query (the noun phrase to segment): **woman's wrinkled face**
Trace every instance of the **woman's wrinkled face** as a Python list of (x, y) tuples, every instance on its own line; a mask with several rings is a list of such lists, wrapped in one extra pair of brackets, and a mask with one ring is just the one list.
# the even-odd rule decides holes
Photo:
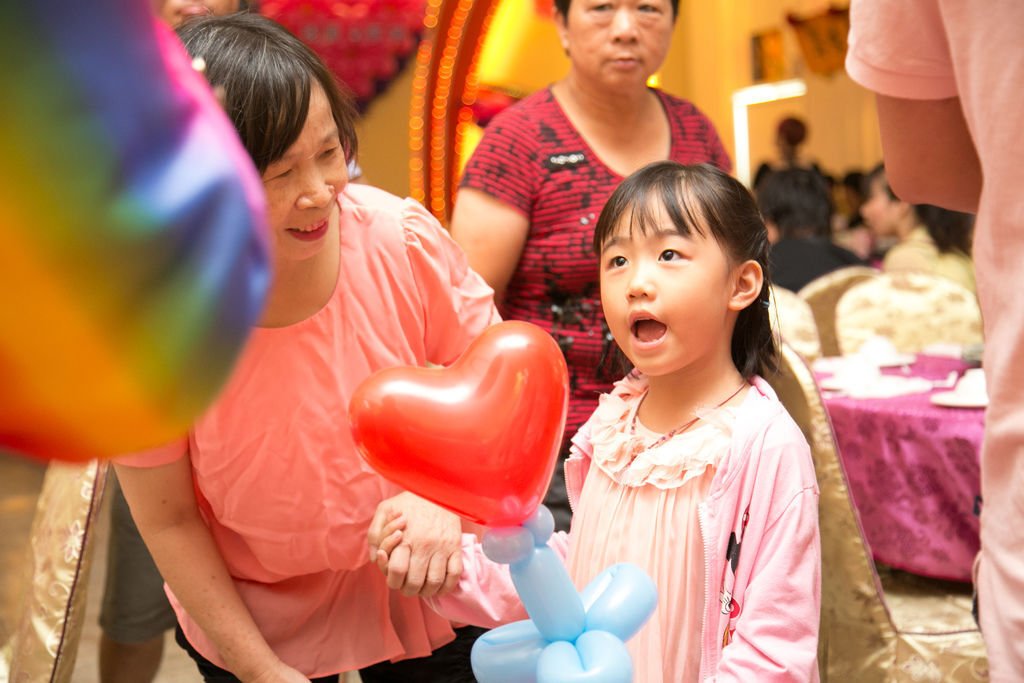
[(556, 12), (556, 22), (561, 40), (576, 73), (591, 82), (607, 86), (643, 83), (661, 67), (670, 46), (674, 23), (673, 9), (669, 0), (572, 0), (567, 17)]
[(281, 158), (269, 164), (262, 175), (267, 198), (274, 259), (280, 264), (305, 260), (317, 255), (334, 233), (332, 226), (336, 225), (339, 209), (337, 196), (348, 182), (347, 165), (333, 113), (322, 88), (315, 86), (311, 93), (307, 120), (298, 138)]
[(240, 11), (240, 0), (154, 0), (154, 9), (158, 17), (174, 29), (189, 18), (208, 15), (221, 16)]

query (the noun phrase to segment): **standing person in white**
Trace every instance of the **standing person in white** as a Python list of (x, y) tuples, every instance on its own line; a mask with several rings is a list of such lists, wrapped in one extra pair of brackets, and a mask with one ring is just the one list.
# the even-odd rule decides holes
[(1019, 294), (1024, 282), (1020, 269), (1024, 254), (1024, 138), (1019, 131), (1024, 103), (1024, 3), (1019, 0), (853, 0), (847, 70), (853, 79), (876, 92), (886, 166), (891, 186), (903, 201), (933, 204), (978, 214), (974, 248), (978, 293), (984, 317), (985, 348), (984, 365), (990, 396), (982, 461), (981, 559), (977, 579), (981, 627), (989, 652), (991, 681), (1024, 681), (1024, 528), (1020, 523), (1024, 505), (1024, 365), (1014, 355), (1024, 344), (1024, 302)]

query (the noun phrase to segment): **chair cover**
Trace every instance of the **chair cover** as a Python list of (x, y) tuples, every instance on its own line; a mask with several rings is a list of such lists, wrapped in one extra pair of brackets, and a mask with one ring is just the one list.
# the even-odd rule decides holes
[(810, 306), (794, 292), (780, 287), (772, 287), (770, 306), (772, 327), (785, 342), (809, 361), (819, 358), (822, 354), (816, 322)]
[(841, 354), (855, 353), (866, 340), (876, 335), (888, 338), (899, 352), (915, 353), (934, 343), (949, 343), (963, 346), (982, 343), (982, 325), (980, 309), (975, 295), (964, 287), (944, 278), (924, 273), (903, 272), (885, 274), (851, 287), (841, 298), (836, 308), (836, 333)]
[(819, 667), (822, 681), (987, 681), (987, 658), (981, 637), (970, 614), (970, 599), (962, 590), (950, 592), (948, 585), (896, 573), (887, 574), (882, 582), (871, 558), (849, 490), (829, 420), (811, 372), (802, 358), (790, 346), (782, 346), (779, 372), (768, 379), (810, 443), (820, 490), (819, 508), (822, 552), (822, 606), (819, 651)]
[(798, 295), (809, 304), (816, 321), (823, 356), (836, 356), (840, 354), (835, 332), (835, 313), (838, 300), (850, 287), (862, 281), (878, 276), (878, 271), (864, 266), (852, 266), (836, 270), (818, 278), (801, 288)]
[(30, 544), (30, 581), (12, 635), (0, 655), (0, 681), (13, 683), (32, 682), (62, 683), (70, 681), (84, 621), (88, 579), (92, 561), (94, 530), (102, 499), (107, 467), (107, 462), (92, 461), (84, 464), (67, 464), (52, 461), (45, 475), (31, 531)]

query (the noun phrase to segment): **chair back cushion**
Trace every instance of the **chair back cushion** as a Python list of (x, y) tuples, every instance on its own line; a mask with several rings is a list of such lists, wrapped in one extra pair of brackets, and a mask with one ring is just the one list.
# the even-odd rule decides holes
[(770, 314), (772, 327), (784, 342), (788, 344), (809, 362), (822, 356), (822, 351), (815, 318), (809, 304), (792, 291), (779, 287), (772, 287), (770, 306)]
[(836, 309), (836, 331), (840, 352), (844, 354), (855, 353), (865, 341), (873, 336), (887, 337), (900, 353), (917, 353), (932, 343), (949, 343), (963, 346), (982, 343), (982, 327), (980, 309), (975, 295), (964, 287), (944, 278), (924, 273), (886, 273), (853, 286), (841, 297)]
[(836, 306), (841, 296), (852, 286), (867, 279), (875, 278), (880, 274), (877, 270), (864, 266), (851, 266), (833, 271), (812, 281), (799, 290), (798, 295), (809, 304), (816, 321), (823, 356), (836, 356), (840, 353), (835, 331)]
[(84, 464), (70, 464), (53, 461), (48, 467), (38, 501), (30, 538), (31, 575), (21, 609), (7, 648), (10, 681), (39, 681), (58, 683), (70, 682), (84, 621), (88, 578), (93, 553), (95, 524), (102, 498), (108, 463), (95, 461)]
[(883, 601), (881, 586), (863, 536), (859, 518), (852, 501), (830, 423), (811, 371), (802, 358), (790, 346), (782, 345), (779, 372), (768, 380), (810, 444), (820, 490), (819, 507), (822, 556), (822, 606), (819, 651), (820, 680), (851, 681), (885, 680), (891, 666), (896, 637)]

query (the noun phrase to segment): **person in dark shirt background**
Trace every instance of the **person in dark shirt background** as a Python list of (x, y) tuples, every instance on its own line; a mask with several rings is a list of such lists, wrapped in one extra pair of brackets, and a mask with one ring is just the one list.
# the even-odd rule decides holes
[(865, 264), (856, 254), (833, 243), (831, 236), (831, 218), (832, 208), (829, 192), (820, 174), (813, 170), (804, 168), (791, 168), (771, 171), (757, 187), (756, 197), (767, 226), (772, 247), (770, 254), (770, 267), (775, 285), (796, 291), (816, 278), (843, 267)]

